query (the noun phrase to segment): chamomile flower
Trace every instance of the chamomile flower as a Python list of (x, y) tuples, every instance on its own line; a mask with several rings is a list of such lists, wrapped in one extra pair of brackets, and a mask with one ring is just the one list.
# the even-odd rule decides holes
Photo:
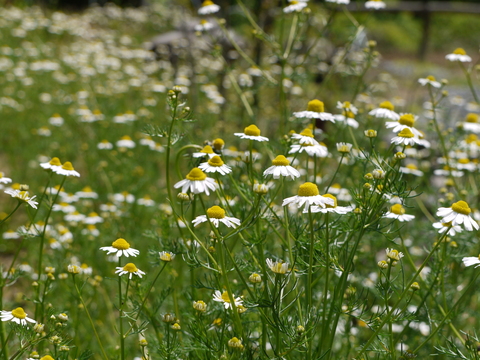
[(177, 182), (174, 186), (176, 189), (182, 187), (181, 192), (186, 193), (188, 189), (192, 193), (196, 194), (203, 193), (210, 194), (209, 189), (213, 191), (217, 190), (217, 184), (214, 179), (207, 177), (205, 173), (201, 169), (197, 168), (193, 168), (186, 176), (186, 179)]
[(5, 177), (3, 172), (0, 172), (0, 184), (8, 184), (12, 182), (12, 179), (7, 177)]
[(134, 249), (130, 247), (130, 245), (125, 239), (121, 238), (119, 238), (112, 243), (112, 246), (105, 247), (101, 247), (100, 250), (105, 251), (107, 251), (107, 255), (114, 253), (118, 257), (123, 256), (128, 257), (130, 256), (135, 257), (140, 253), (139, 250)]
[[(330, 199), (333, 200), (333, 205), (328, 204), (327, 203), (325, 207), (320, 207), (315, 205), (311, 207), (311, 212), (314, 213), (318, 212), (325, 213), (335, 213), (343, 215), (353, 211), (354, 207), (353, 206), (349, 206), (345, 207), (337, 205), (337, 198), (334, 196), (330, 194), (326, 194), (322, 196)], [(304, 209), (304, 212), (308, 212), (308, 210)]]
[(159, 252), (159, 256), (160, 260), (164, 261), (165, 262), (169, 262), (173, 261), (176, 255), (174, 253), (165, 251), (161, 251), (163, 252)]
[(98, 194), (91, 189), (91, 187), (87, 186), (82, 189), (82, 190), (75, 193), (75, 196), (80, 199), (96, 199), (98, 198)]
[[(217, 289), (213, 295), (213, 300), (222, 303), (226, 309), (232, 308), (231, 300), (227, 291), (223, 291), (223, 293), (218, 290)], [(243, 304), (243, 301), (241, 297), (236, 297), (236, 299), (233, 293), (232, 297), (234, 301), (236, 307), (237, 307)]]
[(377, 9), (382, 9), (386, 7), (386, 4), (381, 0), (370, 0), (365, 3), (365, 8), (370, 9), (379, 10)]
[(69, 176), (81, 177), (80, 176), (80, 174), (76, 171), (75, 170), (71, 162), (67, 161), (61, 166), (51, 169), (56, 173), (60, 175)]
[(417, 81), (423, 86), (426, 86), (427, 84), (431, 86), (436, 88), (440, 88), (441, 87), (441, 83), (437, 81), (436, 80), (434, 76), (430, 75), (425, 78), (421, 78)]
[(320, 143), (316, 145), (304, 144), (293, 144), (290, 149), (289, 154), (306, 152), (309, 156), (323, 157), (327, 157), (328, 155), (328, 150), (326, 146), (322, 143)]
[(477, 164), (472, 162), (467, 158), (459, 158), (456, 164), (457, 169), (460, 170), (465, 170), (470, 171), (472, 172), (477, 170)]
[(58, 157), (54, 157), (49, 161), (44, 163), (40, 163), (40, 165), (43, 169), (48, 170), (52, 170), (53, 172), (56, 168), (61, 167), (62, 167), (62, 165)]
[(284, 13), (298, 12), (304, 9), (307, 5), (308, 4), (304, 1), (297, 1), (294, 0), (290, 1), (288, 6), (286, 6), (283, 10)]
[(240, 225), (241, 221), (238, 219), (233, 217), (229, 217), (225, 216), (225, 210), (218, 206), (214, 206), (206, 210), (208, 215), (201, 215), (195, 218), (192, 222), (194, 226), (198, 226), (200, 224), (209, 220), (214, 226), (218, 228), (220, 223), (222, 223), (228, 227), (236, 228), (236, 226)]
[(133, 263), (127, 263), (125, 266), (121, 267), (116, 267), (116, 269), (115, 273), (121, 276), (128, 274), (129, 279), (132, 279), (132, 276), (135, 275), (141, 278), (145, 273), (137, 268)]
[(463, 48), (458, 48), (454, 50), (453, 53), (446, 55), (446, 59), (453, 62), (471, 62), (472, 60), (470, 56), (468, 56)]
[(199, 24), (198, 23), (195, 27), (195, 31), (196, 31), (202, 32), (210, 30), (214, 28), (214, 25), (210, 22), (204, 19), (202, 19)]
[(391, 206), (389, 211), (382, 216), (385, 218), (390, 218), (398, 220), (401, 222), (407, 222), (413, 220), (416, 216), (412, 215), (405, 214), (405, 210), (403, 206), (400, 204), (396, 204), (392, 206)]
[(24, 190), (18, 190), (9, 189), (5, 190), (5, 193), (10, 195), (14, 198), (16, 198), (20, 201), (26, 202), (29, 205), (35, 209), (37, 209), (38, 202), (33, 200), (36, 198), (36, 194), (32, 197), (29, 196), (28, 191)]
[(302, 132), (298, 134), (296, 133), (292, 134), (291, 138), (296, 140), (302, 145), (316, 145), (320, 144), (314, 139), (314, 136), (311, 129), (309, 128), (305, 128)]
[(456, 234), (461, 232), (463, 231), (461, 227), (457, 225), (453, 226), (451, 222), (447, 223), (440, 222), (436, 222), (431, 225), (435, 228), (438, 229), (438, 233), (442, 234), (448, 230), (448, 231), (447, 235), (451, 236), (455, 236)]
[(341, 142), (336, 144), (337, 150), (339, 152), (343, 154), (351, 153), (350, 152), (351, 150), (353, 145), (349, 143), (348, 143)]
[(288, 271), (289, 273), (289, 264), (288, 262), (278, 261), (271, 261), (273, 260), (267, 258), (266, 261), (267, 265), (272, 271), (273, 272), (277, 274), (286, 274)]
[(316, 184), (309, 182), (307, 182), (299, 186), (298, 194), (295, 196), (287, 198), (283, 200), (282, 207), (291, 204), (296, 204), (298, 208), (304, 207), (307, 211), (312, 205), (316, 205), (324, 208), (328, 205), (335, 206), (334, 200), (328, 197), (321, 196), (319, 192), (318, 188)]
[(196, 158), (201, 158), (207, 156), (210, 158), (211, 158), (218, 155), (215, 153), (210, 145), (207, 145), (199, 151), (192, 154), (193, 157)]
[(113, 149), (113, 144), (111, 143), (107, 140), (102, 140), (101, 142), (97, 144), (97, 148), (101, 150), (109, 150)]
[(231, 167), (225, 164), (222, 159), (217, 155), (212, 156), (207, 162), (199, 164), (199, 169), (207, 173), (215, 173), (217, 172), (221, 174), (221, 175), (225, 175), (231, 173), (232, 171)]
[(89, 224), (93, 225), (98, 223), (102, 223), (104, 221), (102, 217), (101, 217), (95, 212), (90, 212), (87, 217), (85, 217), (83, 221), (85, 224)]
[(399, 171), (405, 174), (411, 174), (417, 176), (423, 176), (423, 172), (419, 170), (418, 169), (416, 165), (412, 164), (408, 164), (404, 167), (400, 167)]
[(293, 180), (296, 178), (300, 177), (300, 172), (291, 166), (290, 167), (290, 162), (286, 157), (282, 155), (278, 155), (272, 162), (272, 166), (268, 168), (264, 171), (263, 176), (265, 177), (269, 175), (272, 175), (274, 179), (278, 179), (282, 176), (285, 177), (289, 177)]
[(356, 129), (359, 127), (359, 123), (354, 119), (354, 113), (350, 111), (345, 111), (341, 114), (334, 115), (335, 120), (341, 123), (345, 123), (347, 125)]
[(480, 133), (480, 128), (479, 115), (474, 113), (470, 113), (466, 116), (465, 120), (462, 125), (464, 130), (466, 131), (470, 131), (474, 133)]
[(398, 121), (389, 121), (385, 123), (386, 128), (392, 128), (394, 133), (397, 133), (406, 128), (407, 128), (417, 137), (421, 137), (422, 133), (414, 127), (416, 119), (415, 115), (409, 114), (402, 114), (399, 119)]
[(253, 140), (262, 142), (265, 141), (269, 141), (269, 139), (265, 137), (260, 136), (261, 131), (260, 130), (257, 126), (252, 124), (244, 129), (244, 133), (234, 133), (235, 136), (239, 136), (240, 138), (245, 139)]
[(324, 103), (317, 99), (308, 102), (306, 111), (298, 112), (294, 112), (293, 115), (298, 118), (319, 119), (325, 121), (330, 121), (335, 122), (334, 116), (330, 113), (325, 112)]
[(126, 135), (122, 137), (116, 142), (116, 146), (119, 148), (135, 148), (136, 144), (135, 143), (131, 138), (130, 136)]
[(398, 252), (396, 249), (392, 249), (388, 248), (384, 251), (386, 251), (387, 258), (391, 259), (390, 260), (395, 262), (400, 261), (400, 259), (404, 257), (404, 255), (402, 252)]
[(56, 113), (51, 117), (48, 120), (49, 123), (54, 126), (59, 126), (63, 125), (64, 121), (64, 120), (60, 115)]
[(475, 268), (480, 267), (480, 255), (477, 257), (464, 257), (462, 260), (465, 266), (468, 267), (475, 265), (476, 265)]
[(477, 230), (479, 229), (479, 225), (475, 220), (470, 217), (471, 210), (467, 202), (463, 201), (458, 201), (448, 208), (444, 207), (439, 208), (436, 215), (442, 217), (441, 222), (443, 223), (447, 223), (451, 222), (453, 227), (454, 226), (463, 224), (468, 231), (473, 231), (473, 227)]
[(393, 120), (399, 120), (400, 116), (400, 115), (395, 112), (394, 109), (394, 105), (389, 101), (385, 101), (381, 103), (380, 103), (379, 107), (369, 112), (369, 115), (374, 116), (378, 118), (385, 118)]
[(215, 13), (219, 11), (220, 10), (220, 6), (213, 3), (213, 2), (209, 0), (205, 0), (202, 4), (200, 9), (198, 10), (198, 14), (201, 15), (206, 15)]
[(23, 308), (19, 307), (11, 311), (7, 311), (3, 310), (0, 313), (0, 317), (1, 321), (11, 321), (17, 323), (18, 325), (27, 326), (27, 322), (34, 323), (36, 323), (36, 321), (30, 318), (28, 318)]
[(400, 131), (397, 135), (397, 136), (392, 138), (391, 143), (393, 143), (397, 145), (409, 145), (420, 144), (420, 139), (417, 138), (409, 128), (404, 128), (404, 129)]
[(358, 109), (352, 104), (348, 101), (342, 102), (338, 101), (337, 104), (337, 109), (342, 109), (343, 111), (350, 112), (355, 115), (358, 113)]

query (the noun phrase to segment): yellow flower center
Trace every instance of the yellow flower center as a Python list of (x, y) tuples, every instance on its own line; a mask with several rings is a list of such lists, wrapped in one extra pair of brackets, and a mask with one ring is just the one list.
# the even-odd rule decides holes
[(466, 51), (462, 48), (458, 48), (454, 50), (453, 53), (453, 54), (462, 55), (466, 55)]
[(319, 195), (319, 191), (317, 185), (310, 182), (307, 182), (301, 185), (300, 186), (298, 192), (298, 196), (304, 196), (302, 197), (309, 196), (317, 196)]
[(351, 107), (351, 103), (349, 101), (345, 101), (343, 104), (343, 107), (346, 108), (350, 108)]
[(468, 113), (470, 114), (467, 114), (465, 121), (471, 123), (477, 123), (478, 121), (479, 116), (478, 115), (473, 113)]
[(225, 218), (225, 210), (218, 206), (214, 206), (208, 209), (207, 210), (207, 214), (209, 218), (221, 219)]
[(468, 204), (464, 201), (459, 201), (453, 204), (452, 203), (451, 209), (456, 212), (464, 215), (468, 215), (471, 213), (471, 209), (470, 209)]
[(74, 170), (73, 166), (71, 162), (68, 161), (63, 164), (62, 169), (69, 171), (70, 171)]
[(413, 138), (414, 136), (414, 135), (409, 128), (404, 128), (400, 133), (399, 131), (398, 136), (405, 138)]
[(432, 81), (436, 81), (435, 77), (431, 75), (430, 75), (426, 77), (427, 80)]
[(413, 170), (418, 170), (418, 167), (416, 165), (412, 164), (408, 164), (407, 166), (406, 164), (406, 168)]
[(402, 205), (398, 204), (394, 204), (390, 209), (391, 212), (398, 215), (402, 215), (405, 214), (405, 210)]
[(219, 156), (215, 156), (208, 160), (208, 164), (215, 167), (219, 167), (225, 164)]
[(300, 134), (300, 135), (313, 138), (314, 136), (311, 129), (309, 128), (305, 128)]
[(212, 144), (213, 146), (216, 150), (222, 150), (225, 144), (224, 140), (220, 138), (216, 138), (218, 139), (213, 140)]
[(209, 145), (207, 145), (199, 152), (209, 154), (213, 154), (214, 152), (211, 146)]
[(91, 212), (88, 216), (89, 217), (96, 217), (99, 215), (95, 212)]
[(41, 358), (39, 359), (42, 360), (55, 360), (54, 358), (49, 355), (46, 355)]
[(344, 111), (343, 114), (345, 116), (348, 118), (349, 118), (353, 119), (355, 116), (355, 114), (353, 112), (349, 111)]
[(230, 298), (227, 291), (224, 291), (221, 296), (221, 299), (225, 302), (230, 303), (230, 301), (231, 303)]
[(382, 108), (387, 109), (393, 111), (394, 109), (394, 105), (389, 101), (385, 101), (381, 103), (380, 103), (379, 107)]
[(450, 227), (452, 224), (452, 222), (448, 222), (446, 223), (442, 223), (442, 226), (446, 227)]
[(210, 5), (214, 5), (214, 3), (210, 0), (206, 0), (202, 3), (202, 7), (208, 6)]
[(260, 136), (260, 130), (257, 126), (252, 124), (244, 129), (244, 133), (245, 135), (254, 136)]
[(124, 271), (129, 271), (127, 272), (133, 273), (138, 271), (138, 268), (132, 263), (127, 263), (123, 268)]
[(310, 111), (320, 113), (324, 112), (324, 103), (321, 101), (317, 99), (315, 99), (313, 100), (308, 102), (307, 109), (307, 111)]
[(200, 22), (202, 26), (203, 25), (208, 24), (208, 21), (204, 19), (203, 18)]
[(285, 269), (283, 267), (283, 262), (279, 261), (281, 262), (277, 262), (273, 265), (271, 270), (275, 273), (277, 273), (281, 274), (285, 273)]
[(122, 137), (121, 136), (121, 140), (131, 140), (131, 137), (127, 135), (126, 135)]
[(53, 157), (55, 158), (52, 158), (49, 162), (50, 165), (55, 166), (60, 166), (62, 165), (58, 157)]
[(413, 126), (415, 122), (414, 116), (411, 114), (405, 114), (401, 116), (398, 122), (403, 125), (411, 127), (413, 127)]
[(197, 168), (193, 168), (186, 176), (186, 180), (187, 179), (191, 181), (200, 181), (205, 180), (207, 176), (201, 169)]
[(288, 166), (290, 163), (288, 159), (284, 156), (282, 155), (278, 155), (272, 162), (273, 165), (276, 166)]
[(119, 250), (125, 250), (130, 248), (130, 244), (124, 239), (123, 238), (119, 238), (112, 243), (112, 247), (113, 247)]
[(329, 208), (336, 208), (337, 206), (337, 199), (336, 197), (332, 195), (327, 193), (328, 194), (323, 195), (323, 197), (326, 197), (332, 199), (334, 201), (334, 205), (330, 205), (326, 204), (326, 207)]
[(21, 319), (25, 319), (27, 314), (25, 312), (23, 308), (19, 307), (11, 311), (11, 314), (15, 317)]
[(468, 164), (470, 162), (468, 158), (461, 158), (463, 159), (459, 159), (458, 162), (461, 164)]
[(82, 191), (83, 192), (93, 192), (91, 188), (92, 187), (87, 186), (83, 188)]

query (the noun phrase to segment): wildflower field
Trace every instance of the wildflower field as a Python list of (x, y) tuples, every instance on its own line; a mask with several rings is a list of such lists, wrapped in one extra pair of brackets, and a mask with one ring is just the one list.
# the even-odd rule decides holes
[[(449, 39), (443, 27), (433, 39), (435, 50), (444, 52), (432, 63), (416, 63), (413, 72), (392, 61), (392, 24), (380, 23), (385, 2), (376, 0), (359, 3), (366, 12), (349, 12), (346, 0), (269, 2), (238, 0), (227, 7), (208, 0), (195, 9), (191, 3), (156, 1), (142, 8), (121, 8), (110, 3), (74, 13), (30, 7), (3, 6), (0, 12), (0, 340), (0, 360), (220, 359), (479, 359), (478, 316), (479, 230), (480, 112), (477, 52), (470, 47), (480, 33), (475, 21), (463, 37)], [(388, 62), (382, 54), (380, 42), (389, 43)]]

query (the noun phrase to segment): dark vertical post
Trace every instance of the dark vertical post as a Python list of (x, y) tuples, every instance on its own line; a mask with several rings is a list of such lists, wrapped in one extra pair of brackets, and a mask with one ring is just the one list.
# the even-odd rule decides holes
[(426, 57), (429, 40), (430, 29), (431, 13), (429, 10), (428, 4), (429, 0), (422, 0), (422, 8), (419, 13), (419, 17), (422, 22), (422, 37), (419, 46), (417, 55), (419, 59), (423, 61)]

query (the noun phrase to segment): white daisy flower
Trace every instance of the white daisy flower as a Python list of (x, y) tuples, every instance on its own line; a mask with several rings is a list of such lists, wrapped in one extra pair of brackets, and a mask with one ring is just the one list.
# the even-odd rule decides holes
[(112, 246), (105, 247), (101, 247), (100, 250), (105, 251), (107, 251), (107, 255), (111, 254), (112, 253), (116, 253), (115, 255), (118, 257), (123, 256), (127, 257), (131, 256), (135, 257), (140, 253), (139, 250), (134, 249), (130, 247), (130, 245), (125, 239), (121, 238), (119, 238), (112, 243)]
[(64, 120), (60, 115), (56, 113), (51, 117), (48, 120), (49, 123), (53, 126), (59, 126), (63, 125), (64, 121)]
[(87, 217), (84, 218), (83, 222), (86, 224), (94, 225), (95, 224), (101, 223), (104, 221), (102, 217), (101, 217), (95, 212), (90, 212)]
[(77, 211), (73, 212), (64, 216), (64, 220), (68, 222), (79, 222), (83, 221), (86, 217), (85, 215), (80, 213)]
[(5, 177), (3, 172), (0, 172), (0, 184), (8, 184), (12, 182), (12, 179), (7, 177)]
[(395, 249), (386, 248), (386, 255), (390, 260), (395, 261), (400, 261), (400, 259), (404, 257), (404, 254), (401, 252), (399, 252)]
[[(217, 289), (213, 295), (213, 300), (222, 303), (226, 309), (232, 308), (231, 300), (227, 291), (223, 291), (223, 293), (218, 290)], [(234, 301), (236, 307), (237, 307), (243, 304), (243, 301), (241, 297), (234, 298), (236, 297), (232, 293), (232, 297)]]
[(257, 126), (252, 124), (244, 129), (244, 133), (234, 133), (235, 136), (239, 136), (240, 138), (245, 139), (254, 140), (262, 142), (265, 141), (269, 141), (269, 139), (265, 137), (260, 136), (261, 131), (260, 130)]
[(307, 211), (310, 206), (315, 205), (325, 208), (328, 205), (335, 206), (334, 200), (328, 197), (321, 196), (318, 189), (317, 185), (310, 182), (307, 182), (299, 186), (298, 194), (295, 196), (287, 198), (283, 200), (282, 207), (291, 204), (296, 204), (298, 208), (304, 206)]
[(201, 8), (198, 10), (198, 14), (201, 15), (206, 15), (215, 13), (219, 11), (220, 10), (220, 6), (215, 4), (211, 1), (209, 0), (205, 0), (202, 4)]
[(113, 144), (111, 143), (107, 140), (102, 140), (101, 142), (97, 144), (97, 148), (101, 150), (108, 150), (113, 149)]
[(14, 198), (16, 198), (20, 201), (26, 202), (26, 203), (32, 207), (32, 208), (37, 209), (38, 202), (33, 200), (36, 198), (36, 194), (32, 197), (29, 196), (28, 191), (22, 190), (18, 190), (8, 189), (4, 191), (5, 193), (10, 195)]
[(82, 190), (75, 193), (75, 196), (80, 199), (96, 199), (98, 198), (98, 194), (91, 189), (91, 187), (87, 186), (82, 189)]
[(400, 131), (397, 135), (397, 136), (392, 138), (391, 143), (393, 143), (397, 145), (410, 145), (419, 144), (421, 143), (420, 139), (417, 138), (409, 128), (404, 128), (404, 129)]
[(224, 163), (220, 156), (216, 155), (212, 157), (206, 162), (202, 163), (199, 165), (199, 169), (207, 173), (213, 173), (217, 172), (221, 174), (221, 175), (225, 175), (230, 173), (232, 172), (232, 168)]
[(448, 166), (444, 166), (443, 169), (438, 169), (434, 170), (434, 175), (444, 176), (461, 177), (465, 174), (464, 173)]
[(420, 137), (424, 135), (418, 130), (414, 127), (415, 121), (416, 121), (416, 117), (414, 115), (410, 114), (402, 114), (399, 119), (398, 121), (386, 121), (385, 125), (387, 129), (392, 128), (393, 133), (397, 133), (406, 128), (408, 128), (415, 136), (420, 138)]
[(465, 266), (468, 267), (475, 265), (476, 265), (475, 268), (479, 267), (480, 265), (480, 255), (477, 257), (465, 257), (461, 260), (463, 261)]
[(468, 113), (465, 120), (462, 124), (464, 130), (466, 131), (470, 131), (477, 134), (480, 133), (479, 115), (474, 113)]
[[(314, 213), (318, 212), (325, 213), (329, 213), (333, 212), (341, 215), (346, 214), (349, 212), (353, 211), (354, 207), (355, 206), (349, 206), (345, 207), (337, 205), (337, 198), (334, 196), (330, 194), (326, 194), (322, 196), (333, 200), (333, 205), (326, 204), (326, 206), (324, 207), (320, 207), (315, 205), (311, 207), (311, 212)], [(305, 208), (303, 212), (309, 212)]]
[(447, 223), (439, 222), (438, 222), (431, 224), (434, 228), (438, 229), (438, 233), (442, 234), (448, 230), (446, 229), (449, 229), (447, 235), (451, 236), (455, 236), (458, 232), (459, 233), (463, 231), (461, 227), (457, 225), (453, 226), (451, 222)]
[(456, 168), (459, 170), (465, 170), (470, 171), (472, 172), (477, 170), (477, 164), (476, 164), (472, 162), (467, 158), (459, 158), (456, 164)]
[(165, 262), (170, 262), (174, 259), (176, 255), (174, 253), (165, 251), (161, 251), (163, 252), (159, 252), (159, 256), (160, 260), (161, 260)]
[(130, 136), (126, 135), (122, 137), (121, 138), (121, 139), (116, 142), (116, 146), (120, 148), (135, 148), (136, 144), (135, 143), (131, 138)]
[(121, 267), (116, 267), (116, 269), (115, 273), (119, 275), (120, 276), (127, 274), (128, 274), (129, 279), (132, 279), (132, 276), (135, 275), (141, 278), (145, 273), (137, 268), (133, 263), (127, 263), (125, 266)]
[(27, 322), (34, 323), (36, 323), (36, 321), (30, 318), (28, 318), (23, 308), (19, 307), (11, 311), (7, 311), (3, 310), (0, 313), (0, 317), (1, 321), (11, 321), (17, 323), (18, 325), (27, 326)]
[(288, 271), (289, 273), (289, 263), (287, 262), (283, 262), (282, 260), (278, 261), (272, 261), (271, 259), (267, 258), (266, 261), (267, 265), (272, 271), (273, 272), (277, 274), (286, 274)]
[(365, 3), (365, 8), (370, 9), (379, 10), (377, 9), (382, 9), (386, 7), (386, 4), (381, 0), (370, 0)]
[(359, 123), (354, 119), (354, 115), (353, 112), (348, 111), (344, 111), (343, 114), (340, 114), (334, 115), (335, 120), (339, 122), (344, 123), (347, 125), (356, 129), (359, 127)]
[(445, 58), (450, 61), (454, 62), (458, 61), (459, 62), (471, 62), (472, 60), (470, 56), (468, 56), (463, 48), (458, 48), (454, 50), (453, 53), (446, 55), (446, 57)]
[(336, 144), (337, 150), (338, 151), (343, 154), (350, 153), (353, 145), (349, 143), (348, 143), (341, 142)]
[(155, 206), (155, 202), (148, 194), (143, 197), (137, 200), (137, 204), (144, 206), (149, 207)]
[(311, 129), (309, 128), (305, 128), (302, 132), (298, 134), (296, 133), (292, 134), (292, 139), (294, 139), (298, 141), (300, 145), (316, 145), (320, 144), (314, 139), (314, 136)]
[(80, 174), (76, 171), (75, 170), (71, 162), (67, 161), (62, 166), (53, 168), (51, 169), (57, 174), (67, 176), (71, 176), (80, 177)]
[(199, 158), (207, 156), (210, 158), (217, 156), (217, 152), (216, 154), (213, 149), (210, 145), (206, 145), (203, 149), (198, 152), (193, 153), (192, 156), (195, 158)]
[(229, 217), (225, 216), (225, 210), (218, 206), (214, 206), (206, 210), (208, 215), (202, 215), (195, 218), (192, 222), (194, 226), (198, 226), (200, 224), (204, 222), (210, 221), (214, 226), (218, 228), (220, 223), (222, 223), (228, 227), (236, 228), (242, 222), (238, 219), (233, 217)]
[(394, 111), (394, 106), (391, 102), (387, 101), (383, 101), (385, 102), (380, 103), (379, 108), (377, 108), (369, 112), (369, 115), (374, 116), (378, 118), (385, 118), (393, 120), (399, 120), (400, 117), (401, 116)]
[(441, 87), (441, 83), (437, 81), (436, 80), (434, 76), (430, 75), (425, 78), (420, 78), (418, 81), (422, 86), (431, 85), (432, 87), (439, 88)]
[(53, 157), (49, 162), (41, 163), (40, 164), (41, 167), (46, 170), (52, 170), (52, 171), (57, 168), (62, 166), (62, 165), (58, 157)]
[(468, 204), (464, 201), (458, 201), (448, 208), (444, 207), (439, 208), (436, 215), (442, 217), (441, 223), (447, 223), (451, 222), (452, 226), (459, 225), (463, 224), (468, 231), (473, 231), (473, 227), (477, 230), (479, 229), (479, 225), (475, 220), (470, 217), (471, 210)]
[(298, 12), (305, 8), (307, 5), (308, 4), (304, 1), (297, 1), (293, 0), (289, 2), (291, 4), (287, 6), (283, 9), (284, 14), (285, 13)]
[(337, 104), (337, 109), (340, 109), (346, 112), (350, 112), (354, 114), (355, 116), (358, 112), (358, 109), (352, 104), (348, 101), (342, 102), (338, 101)]
[(326, 146), (322, 143), (320, 143), (316, 145), (302, 144), (297, 144), (291, 145), (290, 149), (289, 154), (306, 152), (309, 156), (314, 157), (312, 156), (321, 157), (327, 157), (328, 155), (328, 150)]
[(186, 193), (188, 189), (192, 194), (206, 193), (206, 195), (210, 195), (209, 189), (215, 191), (218, 186), (214, 179), (207, 177), (205, 173), (201, 169), (197, 168), (193, 168), (186, 176), (186, 179), (177, 182), (174, 186), (176, 189), (182, 187), (181, 192)]
[(204, 32), (204, 31), (208, 31), (214, 28), (214, 25), (208, 21), (204, 19), (203, 18), (200, 22), (200, 24), (197, 24), (195, 27), (195, 31)]
[(272, 175), (274, 179), (278, 179), (282, 176), (285, 177), (289, 177), (293, 180), (296, 178), (300, 177), (300, 172), (291, 166), (290, 167), (290, 162), (286, 157), (282, 155), (278, 155), (272, 162), (272, 166), (268, 168), (264, 171), (263, 176), (265, 177), (269, 175)]
[(389, 211), (382, 216), (385, 218), (390, 218), (398, 220), (401, 222), (407, 222), (412, 220), (416, 217), (412, 215), (405, 214), (405, 210), (403, 206), (400, 204), (396, 204), (392, 206), (391, 206)]
[(335, 122), (335, 119), (333, 115), (324, 111), (324, 103), (317, 99), (308, 102), (307, 109), (306, 111), (298, 112), (294, 112), (293, 115), (298, 118), (319, 119), (325, 121), (330, 121)]
[(408, 164), (404, 167), (400, 167), (399, 171), (405, 174), (411, 174), (417, 176), (423, 176), (423, 172), (419, 170), (418, 169), (416, 165), (412, 164)]

